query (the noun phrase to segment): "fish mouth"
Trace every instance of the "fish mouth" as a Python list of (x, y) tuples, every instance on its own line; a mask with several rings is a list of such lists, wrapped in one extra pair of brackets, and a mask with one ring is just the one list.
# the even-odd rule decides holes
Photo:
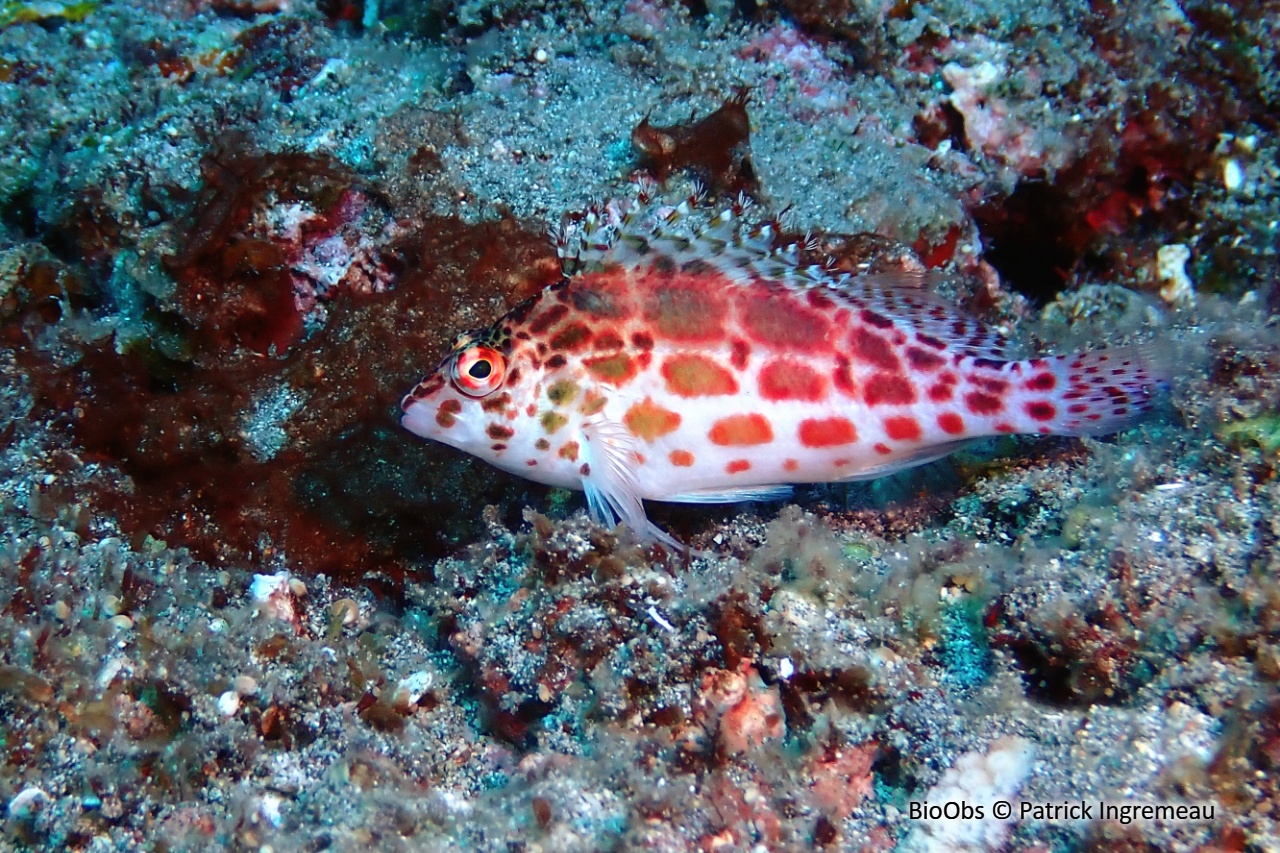
[(434, 412), (434, 407), (430, 407), (419, 401), (409, 401), (406, 397), (407, 403), (403, 409), (403, 414), (400, 419), (400, 425), (408, 431), (424, 438), (434, 438), (439, 434), (439, 429)]

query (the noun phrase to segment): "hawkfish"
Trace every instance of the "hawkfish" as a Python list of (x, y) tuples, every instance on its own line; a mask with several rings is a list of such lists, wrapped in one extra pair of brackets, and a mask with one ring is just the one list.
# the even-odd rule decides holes
[(644, 540), (675, 541), (647, 519), (643, 501), (712, 503), (785, 498), (793, 485), (873, 479), (940, 458), (977, 439), (1004, 434), (1079, 436), (1113, 433), (1131, 426), (1148, 412), (1168, 372), (1156, 348), (1141, 345), (1024, 359), (1010, 358), (1007, 339), (932, 293), (921, 274), (846, 274), (802, 261), (802, 246), (775, 247), (776, 227), (770, 222), (747, 225), (743, 199), (711, 217), (696, 232), (686, 225), (696, 198), (658, 210), (644, 197), (627, 212), (609, 208), (591, 211), (557, 232), (567, 275), (487, 328), (460, 334), (438, 366), (402, 399), (402, 425), (410, 431), (474, 455), (504, 470), (550, 486), (583, 490), (593, 518), (610, 526), (622, 520)]

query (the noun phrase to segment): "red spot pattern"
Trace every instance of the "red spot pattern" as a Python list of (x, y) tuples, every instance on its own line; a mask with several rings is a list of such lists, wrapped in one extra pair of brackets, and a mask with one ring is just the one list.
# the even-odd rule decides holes
[(407, 411), (412, 402), (416, 400), (423, 399), (433, 394), (444, 386), (446, 379), (438, 373), (425, 380), (415, 387), (411, 393), (402, 402), (402, 410)]
[(859, 327), (854, 329), (850, 336), (849, 345), (852, 353), (859, 361), (891, 372), (900, 372), (901, 364), (890, 343), (864, 327)]
[(736, 394), (739, 389), (736, 377), (712, 358), (694, 352), (680, 352), (669, 356), (662, 365), (662, 372), (668, 392), (685, 398)]
[(484, 399), (482, 402), (482, 409), (487, 412), (500, 412), (506, 410), (512, 399), (510, 393), (504, 391), (502, 394), (494, 395)]
[(810, 306), (816, 310), (825, 312), (835, 308), (836, 304), (827, 293), (817, 289), (808, 290), (807, 297), (807, 301)]
[(935, 402), (946, 402), (952, 399), (954, 389), (952, 385), (943, 383), (939, 383), (931, 386), (928, 390), (929, 399)]
[(882, 455), (888, 455), (892, 453), (891, 447), (883, 443), (878, 443), (873, 446), (876, 452)]
[(864, 323), (882, 329), (888, 329), (893, 327), (893, 321), (885, 316), (867, 309), (860, 311), (860, 317)]
[(542, 313), (532, 319), (529, 325), (529, 331), (535, 334), (541, 334), (557, 323), (569, 313), (569, 308), (562, 304), (555, 304)]
[(1029, 390), (1046, 392), (1053, 390), (1056, 385), (1056, 377), (1051, 373), (1040, 373), (1025, 382), (1024, 387)]
[(849, 397), (857, 397), (857, 388), (853, 380), (850, 362), (846, 356), (837, 354), (835, 367), (832, 378), (833, 383), (840, 392)]
[(635, 310), (624, 277), (616, 271), (609, 270), (583, 276), (574, 279), (567, 292), (568, 298), (577, 310), (595, 319), (615, 322), (629, 317)]
[(939, 428), (944, 432), (951, 435), (957, 435), (962, 434), (965, 430), (964, 420), (957, 414), (952, 412), (945, 412), (938, 416), (937, 421)]
[(759, 391), (762, 397), (770, 401), (795, 400), (815, 402), (825, 398), (827, 391), (827, 379), (804, 363), (789, 359), (778, 359), (765, 364), (760, 372), (758, 381)]
[(966, 394), (964, 400), (966, 406), (970, 412), (976, 415), (990, 415), (995, 414), (1003, 410), (1003, 403), (999, 398), (975, 391)]
[(561, 329), (550, 339), (549, 344), (552, 349), (572, 352), (584, 348), (591, 338), (592, 334), (589, 327), (581, 323), (573, 323)]
[(740, 291), (740, 318), (744, 331), (757, 342), (778, 349), (812, 352), (825, 346), (831, 325), (824, 316), (804, 306), (798, 299), (787, 294)]
[(912, 368), (924, 372), (930, 372), (943, 366), (946, 362), (945, 358), (931, 352), (915, 347), (909, 347), (906, 351), (908, 362)]
[(597, 380), (614, 385), (616, 387), (621, 387), (634, 378), (638, 371), (634, 362), (624, 351), (609, 355), (589, 358), (584, 361), (584, 365)]
[(854, 424), (844, 417), (832, 417), (823, 419), (805, 419), (799, 424), (798, 435), (800, 442), (807, 447), (829, 447), (856, 443), (858, 435)]
[(747, 342), (736, 338), (731, 342), (731, 363), (734, 368), (740, 371), (745, 370), (749, 359), (751, 350)]
[(451, 428), (456, 422), (456, 416), (461, 410), (461, 402), (455, 399), (450, 399), (444, 401), (439, 408), (435, 419), (438, 425), (444, 428)]
[(968, 380), (974, 385), (985, 390), (991, 394), (1001, 394), (1008, 390), (1008, 382), (1004, 380), (978, 376), (973, 376)]
[(726, 466), (726, 472), (729, 474), (734, 474), (746, 471), (750, 469), (751, 465), (749, 461), (744, 459), (731, 460)]
[(787, 471), (794, 471), (798, 469), (798, 461), (794, 459), (788, 458), (783, 461), (783, 468)]
[(915, 336), (919, 342), (934, 349), (942, 350), (946, 350), (946, 343), (938, 338), (923, 333), (919, 333)]
[(615, 333), (606, 331), (596, 336), (593, 346), (595, 350), (607, 350), (622, 349), (626, 343)]
[(673, 466), (682, 467), (691, 467), (695, 461), (694, 455), (688, 451), (682, 450), (672, 450), (669, 455), (669, 460)]
[(695, 342), (707, 342), (724, 339), (725, 300), (719, 289), (723, 284), (719, 278), (704, 275), (697, 278), (665, 276), (655, 272), (639, 278), (637, 285), (641, 292), (648, 292), (644, 315), (658, 334), (672, 340)]
[(900, 441), (919, 441), (922, 437), (922, 430), (920, 424), (914, 417), (906, 416), (885, 418), (884, 425), (886, 434), (890, 439)]
[(723, 446), (752, 446), (771, 442), (774, 436), (770, 422), (760, 414), (752, 413), (725, 417), (715, 422), (708, 434), (713, 443)]
[(1048, 402), (1042, 401), (1030, 401), (1025, 406), (1025, 410), (1032, 419), (1039, 421), (1048, 421), (1053, 419), (1057, 413), (1055, 406)]
[(899, 374), (877, 373), (867, 381), (864, 391), (864, 401), (869, 407), (883, 404), (898, 405), (910, 404), (916, 402), (916, 395), (914, 387), (907, 378)]

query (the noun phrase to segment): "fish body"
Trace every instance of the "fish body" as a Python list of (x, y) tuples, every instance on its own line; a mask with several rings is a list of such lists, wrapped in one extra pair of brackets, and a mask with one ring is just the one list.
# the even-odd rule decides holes
[(1165, 369), (1149, 348), (1133, 347), (1022, 360), (1005, 358), (1005, 340), (927, 292), (919, 276), (850, 276), (796, 264), (794, 248), (773, 251), (770, 227), (742, 228), (739, 209), (729, 209), (692, 238), (664, 231), (674, 214), (641, 231), (628, 218), (611, 227), (588, 222), (574, 272), (486, 329), (461, 336), (439, 367), (404, 398), (402, 424), (412, 432), (455, 446), (505, 470), (545, 484), (585, 490), (593, 515), (606, 522), (620, 517), (645, 536), (667, 538), (647, 521), (641, 501), (714, 502), (784, 496), (790, 484), (870, 479), (938, 458), (975, 439), (998, 434), (1099, 435), (1130, 425), (1148, 410)]

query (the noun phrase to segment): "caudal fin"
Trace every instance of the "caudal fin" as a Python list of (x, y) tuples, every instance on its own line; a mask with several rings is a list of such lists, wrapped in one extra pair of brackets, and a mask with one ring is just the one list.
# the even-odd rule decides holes
[(1167, 347), (1156, 342), (1045, 358), (1057, 381), (1053, 396), (1057, 398), (1053, 417), (1046, 424), (1052, 433), (1063, 435), (1106, 435), (1131, 427), (1151, 412), (1160, 394), (1172, 378), (1173, 362)]

